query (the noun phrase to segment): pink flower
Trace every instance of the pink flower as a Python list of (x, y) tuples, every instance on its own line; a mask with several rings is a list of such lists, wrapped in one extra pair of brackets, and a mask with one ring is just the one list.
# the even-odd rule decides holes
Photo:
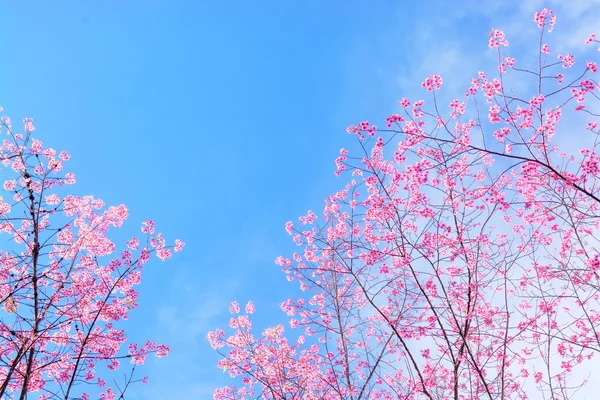
[(291, 235), (293, 232), (293, 223), (290, 221), (288, 221), (285, 225), (286, 232)]
[(439, 75), (430, 75), (432, 76), (426, 78), (422, 83), (421, 86), (427, 89), (428, 93), (434, 90), (435, 89), (440, 89), (443, 81), (442, 82), (442, 77)]
[(161, 248), (157, 248), (157, 256), (161, 261), (165, 261), (171, 257), (172, 255), (171, 251), (170, 250), (163, 247), (159, 247)]
[(170, 349), (168, 346), (164, 345), (158, 345), (156, 348), (156, 357), (161, 358), (169, 355)]
[(4, 189), (7, 191), (13, 191), (16, 186), (16, 181), (14, 180), (8, 180), (4, 182)]
[(35, 127), (33, 125), (33, 119), (31, 118), (25, 118), (23, 121), (24, 125), (24, 129), (26, 133), (29, 133), (35, 131)]
[(571, 68), (575, 63), (575, 61), (573, 55), (569, 54), (568, 54), (565, 56), (559, 54), (558, 57), (558, 59), (562, 61), (563, 65), (563, 68)]
[(489, 47), (492, 48), (497, 48), (501, 46), (505, 46), (504, 47), (508, 46), (508, 42), (505, 37), (505, 35), (503, 31), (497, 29), (493, 29), (490, 33), (491, 38), (489, 40)]
[(141, 231), (144, 233), (148, 233), (152, 234), (155, 232), (155, 228), (154, 221), (150, 220), (142, 223), (142, 226)]
[(545, 54), (550, 54), (550, 52), (548, 44), (544, 44), (542, 47), (541, 52)]
[(185, 244), (185, 243), (178, 239), (176, 239), (175, 242), (175, 246), (174, 251), (177, 252), (181, 251), (184, 248)]
[(232, 314), (238, 314), (240, 311), (240, 307), (238, 302), (234, 301), (230, 304), (229, 308), (229, 312)]
[(544, 9), (534, 14), (534, 20), (537, 24), (538, 27), (543, 29), (546, 26), (548, 26), (548, 32), (551, 32), (556, 22), (556, 17), (553, 11), (545, 8)]
[(596, 41), (596, 34), (592, 33), (585, 42), (585, 45), (588, 45)]
[(133, 250), (137, 250), (139, 245), (139, 239), (134, 237), (135, 238), (133, 238), (127, 242), (126, 243), (126, 244), (129, 248)]
[(596, 62), (591, 62), (587, 61), (586, 64), (587, 69), (589, 69), (592, 73), (596, 73), (598, 70), (598, 68)]

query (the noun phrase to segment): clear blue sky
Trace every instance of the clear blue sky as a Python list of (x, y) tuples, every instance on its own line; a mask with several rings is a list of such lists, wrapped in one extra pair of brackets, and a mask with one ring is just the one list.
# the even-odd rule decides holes
[[(32, 116), (43, 143), (72, 153), (69, 169), (77, 174), (76, 194), (93, 194), (111, 204), (125, 203), (130, 210), (130, 220), (120, 233), (124, 239), (136, 232), (141, 221), (152, 217), (167, 239), (181, 238), (188, 246), (165, 265), (156, 263), (144, 271), (139, 308), (132, 314), (128, 327), (132, 341), (151, 338), (171, 344), (172, 354), (166, 359), (150, 359), (141, 373), (150, 375), (150, 385), (132, 387), (131, 399), (211, 398), (212, 388), (227, 381), (215, 364), (217, 358), (205, 339), (207, 331), (228, 324), (227, 305), (232, 300), (255, 300), (260, 324), (271, 325), (287, 322), (277, 305), (296, 291), (272, 262), (277, 256), (290, 254), (294, 249), (282, 225), (311, 209), (321, 211), (323, 198), (345, 183), (333, 176), (334, 161), (341, 147), (349, 147), (353, 139), (345, 133), (346, 126), (369, 118), (380, 125), (407, 91), (414, 93), (424, 76), (440, 71), (450, 87), (466, 87), (471, 76), (486, 62), (487, 30), (504, 22), (515, 7), (496, 0), (486, 10), (478, 10), (478, 1), (445, 2), (353, 1), (106, 1), (16, 2), (1, 5), (2, 62), (0, 68), (0, 103), (15, 121)], [(538, 1), (519, 2), (522, 23), (532, 26), (530, 13)]]

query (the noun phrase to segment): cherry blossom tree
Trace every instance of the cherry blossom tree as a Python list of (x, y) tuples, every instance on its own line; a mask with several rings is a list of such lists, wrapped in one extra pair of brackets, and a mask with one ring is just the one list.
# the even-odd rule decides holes
[(347, 129), (358, 141), (352, 150), (343, 149), (336, 162), (338, 175), (349, 175), (345, 187), (327, 198), (321, 216), (309, 211), (298, 224), (288, 223), (286, 229), (300, 249), (290, 257), (276, 259), (290, 281), (296, 281), (306, 296), (282, 302), (281, 308), (290, 318), (287, 333), (282, 324), (256, 334), (251, 326), (252, 302), (241, 312), (238, 303), (231, 304), (230, 334), (220, 329), (210, 332), (207, 339), (222, 357), (217, 365), (237, 380), (234, 385), (215, 390), (214, 399), (542, 399), (574, 399), (597, 364), (600, 347), (600, 242), (600, 168), (598, 114), (597, 41), (593, 34), (580, 49), (582, 59), (576, 65), (573, 54), (555, 54), (547, 42), (556, 23), (554, 12), (544, 9), (533, 16), (540, 33), (534, 42), (535, 58), (512, 58), (504, 32), (495, 28), (489, 34), (489, 47), (497, 56), (498, 70), (475, 75), (463, 98), (445, 100), (442, 77), (433, 74), (422, 82), (429, 100), (400, 101), (401, 112), (387, 117), (385, 129), (364, 121)]
[[(31, 119), (25, 119), (23, 134), (13, 130), (10, 118), (3, 116), (0, 121), (0, 133), (3, 137), (0, 147), (0, 158), (5, 196), (0, 199), (0, 234), (4, 237), (0, 254), (0, 398), (21, 400), (35, 396), (40, 400), (61, 399), (90, 399), (92, 395), (105, 399), (123, 398), (125, 390), (138, 379), (132, 372), (152, 353), (159, 357), (166, 356), (170, 350), (167, 346), (149, 341), (142, 345), (133, 343), (126, 345), (127, 337), (121, 326), (131, 310), (137, 307), (138, 294), (135, 288), (140, 282), (142, 269), (154, 254), (163, 261), (182, 248), (183, 243), (176, 239), (174, 246), (168, 245), (160, 233), (156, 233), (153, 221), (144, 222), (142, 226), (143, 239), (131, 238), (120, 251), (109, 237), (109, 231), (122, 226), (129, 213), (124, 205), (105, 207), (104, 202), (91, 196), (80, 197), (68, 193), (67, 186), (75, 183), (74, 174), (61, 172), (70, 155), (44, 146), (41, 141), (32, 137), (34, 127)], [(106, 383), (106, 373), (118, 369), (122, 360), (133, 364), (124, 381), (116, 381), (115, 386)]]

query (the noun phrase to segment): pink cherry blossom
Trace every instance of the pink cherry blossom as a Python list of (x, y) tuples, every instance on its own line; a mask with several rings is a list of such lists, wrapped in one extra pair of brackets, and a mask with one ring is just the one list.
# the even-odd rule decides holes
[[(110, 387), (102, 376), (109, 370), (122, 370), (125, 364), (143, 364), (149, 353), (160, 357), (168, 355), (168, 347), (150, 342), (141, 347), (128, 341), (121, 324), (138, 304), (136, 287), (141, 281), (141, 270), (153, 252), (165, 260), (170, 253), (161, 234), (154, 232), (154, 223), (150, 221), (143, 224), (143, 242), (157, 242), (157, 248), (138, 250), (140, 239), (135, 237), (125, 243), (128, 249), (122, 249), (111, 239), (114, 229), (121, 227), (129, 215), (125, 205), (109, 206), (92, 196), (69, 195), (62, 186), (75, 184), (75, 175), (69, 172), (62, 174), (63, 165), (71, 158), (67, 152), (45, 147), (41, 141), (30, 136), (35, 130), (31, 117), (23, 120), (25, 135), (14, 132), (9, 117), (1, 117), (0, 130), (5, 138), (0, 146), (5, 191), (11, 192), (9, 202), (0, 199), (0, 235), (4, 235), (4, 242), (13, 244), (0, 249), (0, 310), (5, 314), (0, 323), (0, 398), (91, 399), (88, 387), (95, 385), (102, 388), (101, 399), (123, 398), (128, 384)], [(126, 383), (132, 382), (133, 368)]]
[[(385, 118), (387, 129), (377, 129), (367, 120), (347, 128), (357, 141), (361, 156), (350, 159), (344, 149), (336, 162), (338, 176), (346, 178), (338, 190), (326, 198), (323, 210), (300, 217), (300, 230), (289, 223), (285, 226), (298, 250), (275, 260), (289, 281), (298, 284), (300, 294), (281, 303), (282, 316), (289, 319), (261, 330), (253, 327), (254, 307), (246, 307), (242, 315), (238, 303), (232, 304), (229, 328), (210, 332), (207, 339), (219, 355), (218, 365), (236, 384), (214, 390), (214, 399), (296, 399), (319, 400), (360, 399), (577, 399), (588, 375), (595, 372), (600, 343), (596, 329), (600, 320), (600, 195), (600, 144), (598, 137), (596, 61), (587, 61), (585, 67), (576, 65), (572, 54), (586, 51), (578, 47), (554, 60), (547, 56), (551, 48), (566, 48), (569, 43), (552, 43), (556, 17), (552, 10), (544, 9), (534, 14), (537, 36), (530, 42), (535, 56), (518, 64), (506, 54), (508, 42), (503, 31), (491, 30), (489, 43), (499, 64), (492, 72), (479, 72), (467, 84), (465, 103), (453, 99), (448, 108), (439, 103), (441, 77), (432, 74), (420, 84), (429, 98), (412, 102), (402, 97), (400, 111)], [(508, 83), (509, 77), (520, 84), (521, 90)], [(585, 44), (597, 41), (593, 34)]]

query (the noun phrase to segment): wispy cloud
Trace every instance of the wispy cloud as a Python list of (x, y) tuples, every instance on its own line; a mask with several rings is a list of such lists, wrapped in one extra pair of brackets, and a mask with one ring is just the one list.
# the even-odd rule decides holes
[(197, 280), (189, 269), (182, 268), (171, 286), (167, 288), (164, 294), (165, 302), (157, 311), (155, 320), (150, 322), (148, 329), (162, 335), (156, 339), (169, 345), (171, 349), (169, 356), (163, 359), (149, 358), (144, 370), (151, 378), (148, 386), (134, 387), (136, 398), (152, 400), (169, 398), (178, 399), (202, 399), (211, 398), (213, 390), (218, 384), (206, 377), (214, 374), (217, 357), (206, 341), (206, 335), (209, 330), (214, 329), (218, 321), (222, 321), (225, 316), (229, 302), (234, 296), (240, 284), (237, 280), (223, 280), (199, 287)]

